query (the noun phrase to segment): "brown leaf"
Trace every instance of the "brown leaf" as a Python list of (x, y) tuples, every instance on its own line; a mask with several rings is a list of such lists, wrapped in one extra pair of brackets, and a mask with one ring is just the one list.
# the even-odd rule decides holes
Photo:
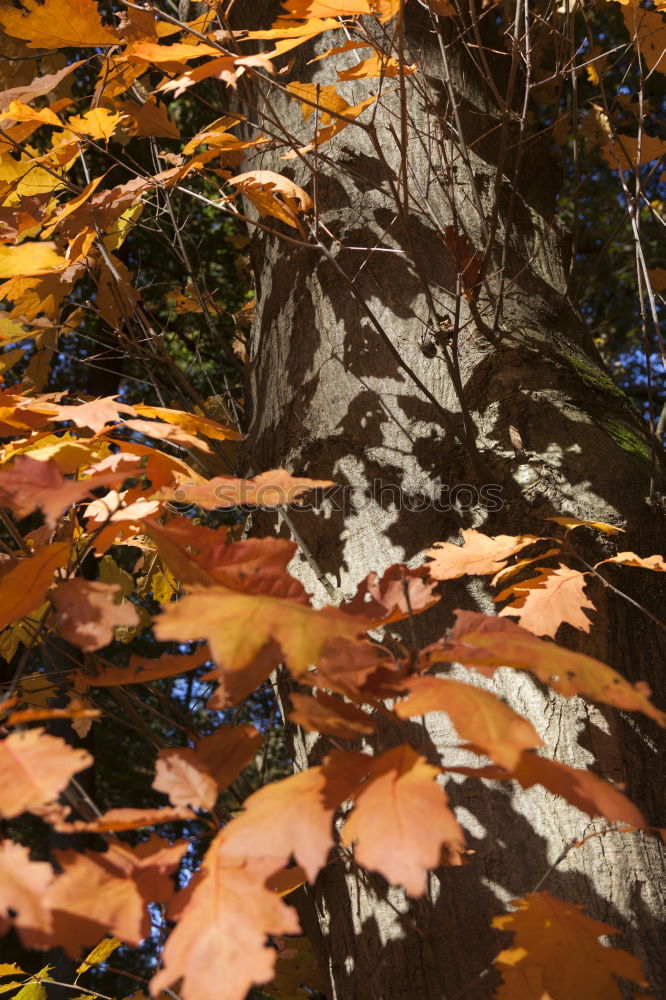
[(599, 941), (600, 936), (619, 934), (617, 928), (585, 917), (581, 906), (560, 900), (543, 891), (510, 901), (517, 911), (492, 918), (493, 927), (515, 934), (513, 945), (497, 954), (494, 964), (502, 975), (503, 983), (496, 994), (497, 1000), (513, 1000), (517, 998), (560, 997), (570, 1000), (619, 1000), (623, 996), (615, 977), (625, 979), (644, 987), (647, 983), (639, 961), (632, 955), (618, 947), (609, 947)]
[(542, 742), (531, 724), (492, 693), (471, 685), (452, 679), (427, 676), (407, 678), (401, 685), (409, 692), (407, 698), (397, 704), (394, 709), (396, 715), (404, 719), (436, 711), (447, 713), (461, 738), (478, 747), (500, 765), (509, 769), (517, 765), (523, 750), (540, 746)]
[(120, 808), (112, 809), (90, 821), (80, 820), (69, 821), (56, 812), (50, 814), (44, 813), (42, 817), (53, 826), (56, 831), (66, 833), (104, 833), (140, 829), (166, 823), (191, 820), (197, 818), (190, 809), (165, 807), (149, 809), (135, 808)]
[(419, 897), (426, 891), (427, 871), (440, 865), (443, 849), (448, 852), (451, 864), (460, 863), (459, 856), (464, 847), (464, 834), (447, 803), (446, 793), (435, 781), (441, 770), (429, 764), (410, 745), (404, 744), (369, 760), (369, 778), (354, 795), (355, 807), (343, 826), (342, 839), (347, 846), (354, 844), (354, 854), (358, 863), (383, 875), (391, 884), (402, 885), (410, 896)]
[(374, 720), (365, 712), (326, 693), (318, 692), (314, 695), (305, 695), (294, 692), (289, 695), (294, 708), (287, 716), (291, 721), (309, 731), (320, 732), (341, 740), (357, 740), (359, 736), (371, 734), (376, 728)]
[(57, 414), (53, 419), (60, 421), (70, 421), (80, 428), (90, 428), (96, 434), (103, 430), (107, 423), (117, 424), (121, 419), (120, 413), (127, 413), (133, 416), (137, 414), (135, 409), (130, 405), (121, 401), (117, 401), (115, 396), (110, 396), (75, 405), (68, 405), (54, 404)]
[(118, 38), (113, 30), (101, 24), (97, 3), (92, 0), (44, 0), (43, 4), (32, 0), (25, 0), (23, 6), (28, 13), (11, 7), (3, 7), (0, 11), (0, 21), (7, 34), (27, 41), (28, 47), (46, 49), (69, 47), (98, 47), (118, 44)]
[(403, 564), (393, 564), (380, 576), (372, 571), (359, 586), (353, 600), (341, 606), (349, 614), (359, 613), (366, 617), (371, 616), (385, 624), (404, 619), (427, 609), (437, 603), (441, 598), (432, 592), (437, 585), (436, 580), (427, 583), (428, 567), (410, 569)]
[(239, 479), (227, 476), (220, 476), (203, 483), (182, 483), (177, 487), (164, 493), (165, 499), (199, 505), (203, 510), (211, 510), (241, 506), (258, 506), (267, 508), (298, 503), (304, 493), (310, 490), (321, 489), (333, 485), (331, 481), (324, 481), (293, 477), (284, 470), (278, 469), (263, 473), (253, 479)]
[(0, 742), (0, 813), (7, 818), (12, 818), (26, 811), (53, 801), (67, 785), (73, 774), (93, 764), (93, 758), (83, 749), (70, 747), (62, 739), (46, 734), (43, 729), (37, 728), (13, 733)]
[(78, 578), (74, 578), (57, 585), (50, 596), (55, 608), (58, 627), (64, 638), (84, 651), (94, 651), (107, 645), (114, 639), (114, 629), (120, 627), (133, 627), (139, 625), (139, 616), (137, 610), (131, 602), (122, 600), (120, 586)]
[(607, 559), (603, 560), (596, 564), (595, 569), (606, 563), (617, 563), (628, 566), (646, 569), (657, 572), (666, 572), (666, 561), (663, 556), (657, 555), (653, 555), (646, 557), (641, 557), (632, 552), (621, 552), (614, 556)]
[(157, 659), (151, 659), (138, 654), (133, 654), (127, 667), (108, 668), (98, 674), (78, 672), (73, 675), (77, 682), (83, 682), (91, 687), (122, 686), (128, 684), (143, 683), (178, 675), (202, 666), (210, 657), (210, 652), (205, 644), (191, 654), (165, 654)]
[(168, 938), (163, 955), (164, 966), (151, 980), (151, 992), (154, 997), (180, 979), (179, 995), (186, 1000), (199, 1000), (210, 995), (211, 983), (224, 984), (224, 995), (230, 1000), (243, 1000), (251, 986), (269, 981), (273, 975), (276, 951), (265, 944), (267, 935), (299, 933), (299, 925), (295, 910), (285, 905), (276, 893), (266, 888), (265, 881), (282, 866), (273, 859), (244, 861), (227, 855), (225, 849), (226, 829), (214, 839), (202, 863), (201, 877), (176, 897), (176, 907), (170, 907), (169, 916), (179, 922)]

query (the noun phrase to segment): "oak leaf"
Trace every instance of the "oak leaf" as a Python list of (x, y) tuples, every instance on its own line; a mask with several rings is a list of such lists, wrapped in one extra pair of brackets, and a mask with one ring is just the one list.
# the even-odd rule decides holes
[(506, 600), (511, 596), (517, 595), (514, 600), (500, 611), (499, 615), (516, 617), (521, 625), (537, 635), (554, 638), (560, 626), (565, 623), (583, 632), (590, 632), (591, 622), (585, 613), (585, 609), (596, 611), (595, 605), (584, 593), (588, 574), (560, 564), (557, 569), (537, 568), (539, 575), (512, 585), (493, 598), (497, 602)]
[(447, 802), (446, 791), (435, 781), (441, 769), (427, 763), (411, 746), (404, 744), (369, 760), (369, 777), (354, 795), (354, 807), (342, 830), (342, 841), (348, 846), (354, 845), (354, 854), (358, 863), (383, 875), (391, 884), (402, 885), (410, 896), (419, 897), (426, 891), (428, 870), (437, 868), (445, 852), (451, 864), (460, 864), (460, 853), (464, 847), (464, 834)]
[(79, 428), (89, 428), (96, 434), (103, 430), (107, 423), (118, 423), (121, 419), (121, 412), (136, 416), (136, 409), (123, 401), (118, 401), (115, 396), (109, 396), (76, 405), (53, 404), (56, 412), (52, 419), (59, 421), (70, 421)]
[(211, 983), (223, 984), (225, 1000), (244, 1000), (251, 986), (269, 981), (274, 973), (276, 951), (265, 944), (267, 935), (298, 933), (300, 928), (295, 910), (282, 902), (278, 894), (265, 887), (266, 879), (282, 867), (274, 859), (246, 860), (228, 856), (225, 851), (226, 829), (215, 838), (203, 860), (201, 870), (194, 883), (178, 894), (168, 915), (178, 923), (167, 940), (163, 955), (164, 966), (151, 980), (151, 992), (153, 996), (180, 980), (179, 995), (186, 1000), (202, 1000), (210, 995)]
[(172, 846), (155, 835), (133, 848), (114, 840), (105, 853), (87, 851), (82, 853), (72, 850), (54, 852), (62, 874), (51, 884), (44, 897), (44, 903), (51, 910), (54, 927), (54, 938), (71, 957), (78, 957), (81, 948), (95, 945), (102, 936), (110, 933), (134, 947), (149, 934), (150, 920), (146, 907), (149, 902), (167, 902), (175, 891), (170, 877), (188, 847), (187, 842), (178, 842)]
[(136, 627), (139, 623), (138, 611), (130, 601), (117, 600), (121, 595), (120, 586), (78, 578), (74, 578), (57, 585), (50, 595), (56, 610), (56, 619), (60, 632), (65, 639), (84, 651), (94, 651), (107, 645), (114, 639), (114, 632), (117, 627)]
[(510, 901), (516, 912), (493, 918), (492, 923), (497, 929), (515, 934), (513, 945), (499, 953), (493, 963), (503, 976), (503, 983), (495, 994), (496, 1000), (512, 1000), (519, 996), (528, 1000), (540, 1000), (545, 996), (570, 1000), (619, 1000), (623, 996), (615, 976), (643, 986), (647, 985), (640, 963), (633, 955), (621, 949), (600, 944), (599, 937), (620, 933), (615, 927), (591, 919), (583, 914), (581, 906), (555, 898), (544, 890)]
[(43, 897), (54, 877), (52, 865), (38, 861), (31, 861), (28, 848), (4, 838), (0, 845), (0, 935), (4, 935), (12, 925), (26, 949), (48, 946), (51, 927), (50, 915), (43, 903)]
[(239, 431), (224, 426), (209, 418), (183, 411), (137, 403), (134, 408), (135, 412), (142, 416), (158, 419), (166, 423), (177, 425), (189, 433), (195, 435), (200, 434), (215, 440), (241, 440), (243, 436)]
[(293, 477), (283, 469), (266, 471), (253, 479), (239, 479), (227, 476), (219, 476), (202, 483), (184, 483), (175, 488), (164, 493), (164, 498), (195, 504), (206, 510), (249, 505), (270, 508), (299, 502), (303, 494), (310, 490), (321, 489), (333, 485), (331, 481), (313, 480), (301, 477)]
[(220, 792), (228, 786), (257, 753), (261, 745), (261, 736), (252, 725), (236, 726), (222, 726), (214, 733), (196, 742), (194, 749), (187, 747), (161, 750), (156, 761), (156, 774), (152, 787), (158, 791), (165, 793), (173, 806), (190, 806), (196, 809), (211, 810)]
[(228, 856), (260, 859), (268, 855), (279, 860), (282, 868), (292, 855), (312, 881), (325, 863), (333, 842), (333, 817), (339, 806), (352, 795), (371, 767), (371, 757), (351, 751), (334, 751), (323, 765), (312, 767), (279, 781), (263, 786), (245, 801), (243, 813), (225, 828), (225, 850)]
[(513, 536), (503, 535), (491, 537), (473, 529), (462, 529), (463, 546), (441, 542), (424, 553), (433, 561), (426, 564), (427, 573), (435, 580), (445, 580), (456, 579), (465, 575), (487, 575), (496, 574), (505, 564), (508, 559), (522, 549), (540, 540), (538, 536), (530, 535)]
[(309, 731), (322, 733), (343, 740), (357, 740), (360, 736), (372, 734), (376, 727), (374, 720), (366, 713), (354, 706), (323, 692), (319, 692), (312, 696), (291, 692), (290, 699), (294, 707), (287, 717), (294, 723)]
[(56, 570), (65, 566), (69, 560), (71, 548), (69, 542), (56, 542), (39, 550), (35, 555), (23, 559), (3, 576), (3, 597), (0, 606), (0, 630), (15, 620), (23, 617), (42, 604), (46, 592), (53, 582), (53, 575)]
[(93, 758), (84, 749), (70, 747), (63, 739), (49, 735), (41, 727), (12, 733), (0, 742), (0, 815), (10, 819), (36, 807), (52, 802), (66, 786), (75, 773), (93, 764)]
[(507, 619), (458, 610), (456, 624), (448, 638), (427, 648), (424, 652), (429, 661), (460, 662), (490, 676), (497, 667), (504, 666), (530, 671), (542, 682), (567, 697), (578, 694), (593, 700), (629, 711), (641, 711), (662, 726), (666, 726), (666, 714), (650, 703), (648, 687), (642, 682), (632, 685), (613, 669), (593, 658), (538, 638), (532, 633)]
[(291, 600), (261, 595), (248, 595), (217, 585), (207, 588), (193, 587), (187, 596), (167, 606), (155, 622), (154, 631), (158, 639), (184, 641), (206, 638), (214, 661), (223, 672), (242, 671), (271, 639), (279, 644), (286, 663), (296, 677), (316, 663), (326, 642), (335, 637), (354, 639), (360, 632), (374, 626), (371, 621), (353, 617), (333, 608), (316, 610)]
[(427, 567), (410, 569), (403, 564), (394, 564), (386, 569), (380, 578), (376, 572), (371, 572), (359, 586), (353, 600), (342, 606), (350, 614), (358, 613), (375, 618), (385, 624), (408, 618), (431, 607), (440, 600), (440, 596), (432, 592), (437, 585), (436, 581), (427, 582)]
[(405, 719), (435, 711), (447, 713), (460, 737), (479, 748), (500, 765), (509, 769), (518, 764), (523, 750), (539, 746), (543, 743), (530, 723), (493, 694), (480, 688), (454, 679), (429, 676), (421, 677), (416, 676), (404, 680), (401, 686), (408, 691), (407, 697), (395, 706), (394, 711), (399, 718)]
[(25, 0), (23, 6), (27, 13), (11, 7), (3, 7), (0, 11), (0, 22), (8, 35), (25, 40), (30, 48), (98, 47), (118, 44), (118, 38), (113, 30), (103, 25), (99, 15), (98, 5), (92, 0), (44, 0), (43, 4), (32, 0)]
[(666, 561), (663, 556), (657, 555), (653, 555), (646, 557), (641, 557), (632, 552), (621, 552), (614, 556), (603, 560), (596, 564), (595, 569), (606, 563), (616, 563), (633, 567), (646, 569), (657, 572), (666, 572)]

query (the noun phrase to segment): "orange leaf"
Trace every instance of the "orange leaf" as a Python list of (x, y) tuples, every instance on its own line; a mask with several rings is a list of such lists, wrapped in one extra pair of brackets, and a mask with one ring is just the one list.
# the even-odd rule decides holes
[(114, 840), (105, 853), (87, 851), (82, 853), (72, 850), (55, 852), (57, 862), (63, 873), (52, 883), (43, 900), (53, 914), (54, 939), (72, 957), (77, 958), (81, 948), (95, 945), (101, 937), (111, 934), (136, 947), (150, 932), (150, 919), (145, 907), (150, 902), (167, 902), (173, 894), (174, 888), (170, 875), (176, 868), (188, 847), (187, 842), (179, 842), (172, 846), (155, 835), (134, 848)]
[(368, 15), (377, 15), (382, 23), (386, 22), (396, 15), (400, 6), (400, 0), (329, 0), (284, 0), (283, 6), (288, 17), (299, 18), (306, 20), (325, 17), (358, 17)]
[(330, 695), (320, 692), (313, 696), (291, 693), (290, 699), (295, 708), (288, 715), (291, 721), (309, 731), (320, 732), (342, 740), (356, 740), (362, 735), (368, 735), (376, 729), (374, 720), (365, 712)]
[(286, 154), (283, 159), (292, 159), (311, 151), (330, 139), (349, 125), (368, 107), (376, 101), (377, 97), (373, 95), (352, 106), (338, 93), (335, 85), (323, 86), (312, 83), (295, 82), (287, 85), (288, 89), (300, 103), (305, 122), (317, 111), (318, 120), (324, 123), (324, 127), (318, 129), (313, 141), (298, 150)]
[(615, 534), (624, 532), (623, 528), (603, 522), (583, 520), (571, 517), (560, 516), (546, 517), (545, 520), (551, 521), (565, 527), (567, 531), (583, 526), (590, 527), (600, 531), (606, 534)]
[(228, 428), (206, 417), (182, 411), (142, 404), (136, 404), (134, 408), (135, 413), (144, 416), (157, 419), (167, 423), (176, 425), (191, 434), (201, 434), (209, 438), (217, 440), (242, 440), (243, 435), (236, 430)]
[(325, 863), (333, 842), (333, 817), (340, 804), (349, 798), (371, 767), (371, 757), (351, 751), (334, 751), (323, 765), (311, 768), (260, 788), (245, 801), (243, 813), (225, 828), (225, 853), (231, 857), (259, 859), (268, 855), (279, 860), (281, 868), (292, 855), (312, 881)]
[(266, 887), (265, 880), (283, 866), (271, 859), (244, 861), (230, 856), (225, 852), (226, 829), (215, 838), (203, 860), (201, 872), (195, 883), (176, 896), (176, 907), (170, 907), (169, 916), (179, 920), (168, 939), (163, 954), (164, 967), (151, 980), (151, 992), (154, 997), (178, 980), (182, 980), (178, 993), (186, 1000), (197, 1000), (210, 996), (211, 983), (224, 984), (224, 996), (230, 1000), (243, 1000), (251, 986), (269, 981), (273, 977), (276, 951), (266, 945), (266, 935), (299, 933), (299, 925), (295, 910), (283, 903), (277, 894)]
[(424, 553), (433, 561), (426, 564), (427, 573), (435, 580), (445, 580), (456, 579), (465, 575), (489, 575), (497, 573), (511, 556), (527, 546), (540, 540), (538, 536), (530, 535), (514, 536), (502, 535), (491, 537), (473, 529), (462, 529), (463, 546), (441, 542)]
[(63, 637), (74, 645), (85, 651), (97, 650), (107, 645), (113, 640), (115, 627), (132, 626), (140, 624), (137, 610), (131, 602), (118, 600), (121, 596), (120, 586), (76, 577), (57, 585), (50, 596), (55, 608), (58, 627)]
[(662, 726), (666, 726), (666, 715), (650, 703), (648, 687), (642, 683), (632, 685), (613, 669), (593, 658), (537, 638), (532, 633), (510, 621), (473, 612), (458, 610), (455, 626), (450, 635), (450, 641), (441, 641), (423, 651), (431, 661), (460, 662), (490, 676), (498, 666), (508, 666), (532, 672), (542, 683), (547, 684), (567, 698), (576, 694), (629, 711), (641, 711)]
[(641, 557), (632, 552), (621, 552), (614, 556), (607, 559), (603, 560), (596, 564), (595, 569), (606, 563), (617, 563), (633, 567), (642, 568), (657, 572), (666, 572), (666, 561), (663, 556), (657, 555), (653, 555), (646, 557)]
[(46, 734), (43, 729), (37, 728), (13, 733), (0, 742), (0, 813), (7, 818), (12, 818), (31, 809), (53, 801), (67, 785), (73, 774), (92, 765), (93, 759), (85, 750), (68, 746), (62, 739)]
[(28, 47), (47, 49), (69, 47), (93, 47), (114, 45), (118, 43), (118, 38), (112, 29), (102, 25), (97, 4), (92, 0), (44, 0), (43, 4), (32, 0), (26, 0), (23, 4), (27, 14), (21, 10), (5, 6), (0, 11), (0, 21), (7, 34), (27, 41)]
[(391, 884), (404, 886), (407, 893), (415, 898), (424, 894), (427, 883), (427, 870), (438, 867), (445, 849), (452, 864), (460, 863), (459, 855), (464, 846), (464, 834), (447, 802), (446, 792), (435, 781), (441, 770), (427, 763), (411, 746), (404, 744), (369, 760), (369, 778), (354, 795), (355, 806), (342, 831), (343, 842), (350, 847), (354, 843), (354, 854), (358, 863), (383, 875)]
[(92, 687), (122, 686), (128, 684), (143, 683), (178, 675), (189, 670), (197, 669), (210, 659), (210, 653), (207, 646), (203, 645), (190, 655), (182, 654), (166, 654), (157, 659), (151, 659), (137, 654), (133, 654), (127, 667), (108, 668), (99, 674), (94, 674), (79, 672), (73, 675), (77, 682), (83, 682)]
[(62, 271), (69, 266), (69, 261), (57, 253), (53, 242), (28, 242), (15, 246), (0, 246), (0, 280), (16, 276), (23, 277), (35, 276)]
[(223, 672), (242, 671), (271, 639), (279, 643), (286, 663), (296, 677), (317, 661), (322, 648), (329, 639), (336, 637), (354, 638), (362, 631), (373, 626), (371, 622), (353, 618), (333, 608), (316, 610), (290, 600), (260, 595), (246, 595), (221, 586), (207, 588), (193, 587), (188, 596), (166, 607), (154, 626), (155, 636), (161, 640), (183, 641), (207, 638), (214, 660)]
[(57, 810), (40, 812), (43, 819), (51, 824), (56, 831), (67, 833), (103, 833), (111, 831), (122, 831), (140, 829), (161, 824), (196, 819), (195, 815), (190, 809), (165, 807), (152, 809), (132, 808), (120, 808), (112, 809), (90, 821), (79, 820), (67, 821)]
[(14, 926), (24, 947), (30, 949), (48, 946), (51, 926), (50, 914), (43, 904), (43, 897), (54, 877), (53, 869), (46, 862), (30, 861), (29, 849), (8, 839), (4, 839), (0, 844), (0, 935), (4, 935), (10, 926)]
[(546, 635), (553, 638), (561, 624), (566, 623), (579, 630), (589, 633), (592, 621), (584, 614), (584, 609), (596, 610), (594, 603), (587, 598), (584, 591), (588, 574), (560, 564), (557, 569), (538, 567), (539, 575), (512, 585), (493, 598), (497, 602), (503, 601), (514, 595), (518, 596), (499, 612), (500, 616), (508, 615), (518, 618), (521, 625), (538, 635)]
[(313, 480), (306, 478), (293, 477), (283, 469), (267, 471), (252, 479), (239, 479), (228, 476), (219, 476), (200, 484), (182, 483), (177, 487), (163, 492), (166, 499), (195, 504), (206, 510), (213, 510), (227, 507), (254, 505), (264, 507), (281, 506), (299, 502), (300, 496), (310, 490), (321, 489), (333, 485), (331, 481)]
[(491, 923), (495, 928), (514, 933), (514, 944), (497, 955), (494, 964), (503, 976), (503, 983), (495, 994), (496, 1000), (513, 1000), (520, 996), (526, 999), (549, 997), (571, 1000), (620, 1000), (623, 995), (616, 981), (616, 976), (643, 986), (647, 985), (640, 963), (633, 955), (621, 949), (600, 944), (599, 937), (620, 933), (617, 929), (607, 924), (592, 920), (583, 914), (581, 906), (560, 900), (543, 891), (510, 901), (517, 909), (515, 913), (494, 917)]
[(352, 601), (342, 606), (345, 611), (351, 614), (361, 614), (375, 618), (385, 624), (403, 619), (430, 608), (440, 600), (439, 595), (432, 594), (437, 582), (426, 582), (427, 566), (409, 570), (404, 564), (394, 564), (384, 571), (381, 577), (372, 571), (360, 585)]
[(313, 206), (312, 198), (299, 186), (285, 176), (269, 170), (257, 170), (237, 175), (229, 179), (229, 183), (237, 188), (257, 209), (260, 215), (269, 215), (277, 218), (294, 228), (301, 228), (297, 218), (297, 213), (310, 211)]
[(399, 717), (405, 719), (435, 711), (448, 713), (460, 737), (478, 747), (500, 765), (509, 769), (517, 765), (523, 750), (540, 746), (542, 742), (531, 724), (492, 693), (471, 685), (452, 679), (427, 676), (407, 678), (401, 685), (409, 692), (407, 698), (397, 704), (393, 710)]
[(54, 572), (67, 564), (70, 556), (70, 544), (66, 542), (57, 542), (40, 549), (36, 555), (23, 559), (3, 576), (2, 581), (3, 598), (0, 607), (0, 629), (14, 621), (25, 616), (43, 603), (45, 592), (52, 585)]
[(228, 786), (257, 753), (261, 745), (261, 736), (252, 725), (223, 726), (214, 733), (196, 742), (195, 748), (174, 748), (160, 751), (156, 765), (156, 774), (152, 787), (168, 795), (172, 806), (191, 806), (196, 809), (211, 810), (220, 792)]

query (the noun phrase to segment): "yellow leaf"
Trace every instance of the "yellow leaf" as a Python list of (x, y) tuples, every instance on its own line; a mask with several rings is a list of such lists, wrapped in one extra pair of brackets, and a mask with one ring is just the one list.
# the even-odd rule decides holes
[(84, 961), (78, 966), (76, 972), (80, 974), (88, 970), (91, 966), (105, 961), (110, 955), (114, 951), (123, 943), (118, 938), (112, 937), (107, 937), (102, 940), (86, 957)]
[(29, 48), (95, 47), (118, 44), (118, 37), (112, 29), (102, 25), (97, 4), (92, 0), (45, 0), (44, 4), (34, 0), (24, 0), (23, 6), (27, 12), (8, 6), (0, 8), (0, 23), (8, 35), (25, 40)]
[(69, 262), (58, 254), (53, 243), (39, 243), (31, 242), (12, 247), (8, 246), (0, 246), (0, 278), (4, 279), (18, 276), (23, 277), (35, 276), (63, 270), (67, 267)]
[(100, 139), (109, 140), (125, 115), (119, 112), (113, 112), (105, 108), (94, 108), (82, 116), (75, 116), (68, 119), (67, 127), (76, 133), (90, 136), (94, 139)]

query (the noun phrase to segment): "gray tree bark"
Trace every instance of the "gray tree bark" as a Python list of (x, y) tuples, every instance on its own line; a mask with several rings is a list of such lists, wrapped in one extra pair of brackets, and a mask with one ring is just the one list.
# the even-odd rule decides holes
[[(405, 11), (405, 56), (420, 73), (383, 82), (378, 103), (360, 119), (372, 128), (348, 127), (316, 152), (285, 161), (282, 142), (251, 156), (242, 169), (275, 169), (307, 188), (316, 202), (306, 248), (256, 229), (251, 242), (257, 297), (247, 382), (252, 414), (247, 465), (249, 473), (278, 467), (366, 490), (363, 501), (335, 510), (335, 498), (316, 513), (290, 513), (304, 544), (341, 595), (349, 595), (368, 572), (413, 559), (436, 541), (455, 540), (461, 527), (476, 527), (487, 533), (551, 533), (547, 518), (558, 514), (609, 522), (626, 529), (619, 546), (645, 555), (664, 551), (665, 532), (659, 458), (636, 412), (605, 371), (567, 290), (567, 235), (555, 212), (559, 176), (543, 142), (525, 123), (519, 60), (462, 48), (446, 23), (413, 2)], [(664, 870), (660, 842), (649, 834), (605, 832), (558, 859), (571, 841), (606, 828), (543, 790), (451, 779), (445, 785), (474, 852), (467, 866), (433, 872), (428, 897), (416, 901), (347, 861), (328, 866), (301, 899), (301, 915), (330, 977), (332, 998), (358, 1000), (485, 1000), (498, 981), (490, 963), (507, 939), (491, 929), (489, 921), (515, 897), (542, 887), (627, 932), (623, 944), (645, 961), (656, 995), (666, 995), (666, 973), (659, 938), (663, 908)], [(488, 682), (458, 667), (459, 677), (488, 686), (531, 720), (544, 740), (546, 755), (622, 783), (652, 823), (659, 823), (660, 793), (655, 777), (659, 735), (647, 721), (555, 695), (525, 675), (502, 669)], [(633, 606), (593, 580), (588, 590), (598, 609), (589, 638), (564, 625), (557, 639), (610, 663), (632, 680), (647, 680), (663, 706), (664, 632)], [(256, 83), (243, 96), (275, 132), (305, 145), (312, 137), (314, 116), (305, 125), (299, 105), (279, 89)], [(483, 583), (444, 584), (442, 603), (413, 622), (423, 644), (443, 634), (457, 606), (494, 611)], [(455, 764), (466, 758), (447, 749), (453, 739), (446, 718), (432, 714), (410, 734), (432, 759)], [(655, 574), (620, 568), (609, 578), (655, 615), (660, 611)], [(337, 69), (355, 64), (354, 52), (310, 64), (300, 54), (289, 79), (330, 85)], [(490, 248), (483, 280), (473, 295), (464, 287), (462, 256)], [(299, 768), (321, 760), (326, 742), (294, 733), (294, 754)], [(584, 529), (576, 537), (589, 561), (618, 549), (613, 541)], [(339, 90), (351, 105), (379, 88), (378, 80), (341, 83)], [(329, 600), (306, 559), (294, 569), (322, 603)], [(308, 58), (348, 39), (342, 32), (313, 43)], [(276, 10), (266, 2), (256, 5), (256, 19), (266, 28)], [(384, 47), (397, 28), (393, 23), (373, 31)], [(289, 529), (265, 515), (259, 533)], [(398, 738), (384, 731), (381, 747)]]

